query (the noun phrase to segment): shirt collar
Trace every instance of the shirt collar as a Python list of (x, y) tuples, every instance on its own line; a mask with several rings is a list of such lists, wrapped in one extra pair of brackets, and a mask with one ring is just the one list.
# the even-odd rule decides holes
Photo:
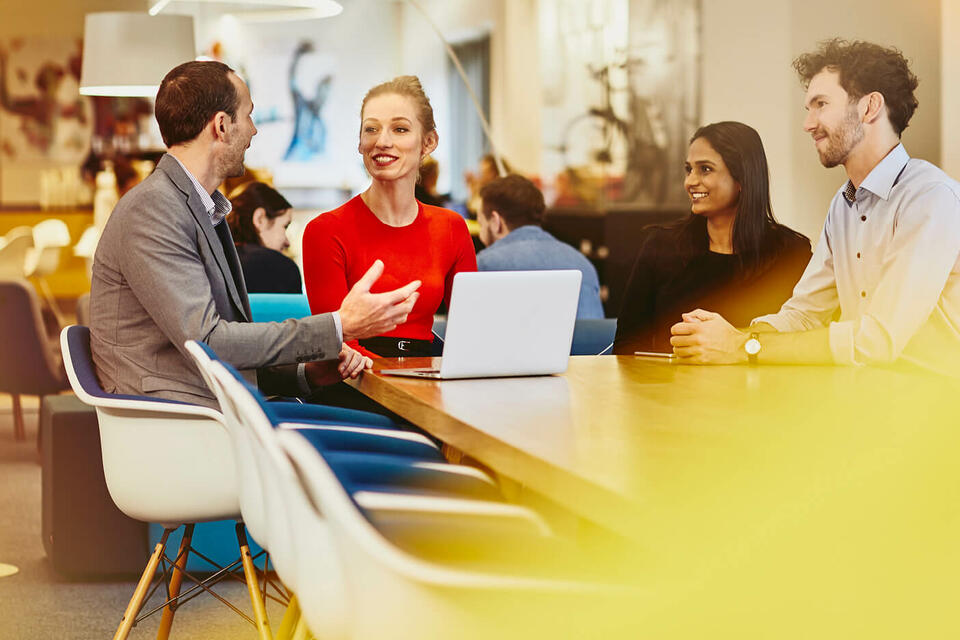
[(214, 191), (212, 195), (208, 193), (195, 177), (176, 156), (172, 154), (168, 154), (177, 162), (189, 178), (194, 186), (201, 200), (203, 206), (210, 219), (211, 223), (214, 227), (221, 222), (232, 209), (232, 205), (229, 200), (218, 191)]
[(910, 158), (902, 143), (889, 152), (870, 172), (859, 187), (865, 189), (884, 200), (887, 200), (893, 187)]
[(514, 241), (519, 241), (532, 236), (542, 235), (543, 231), (540, 226), (533, 224), (524, 225), (513, 230), (505, 236), (496, 242), (507, 244), (507, 240), (512, 238), (511, 242)]

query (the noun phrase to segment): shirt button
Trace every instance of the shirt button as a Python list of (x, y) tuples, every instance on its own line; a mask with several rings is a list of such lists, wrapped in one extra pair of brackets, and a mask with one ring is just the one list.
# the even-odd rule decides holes
[(861, 297), (865, 298), (867, 294), (866, 295), (866, 291), (861, 291)]
[(859, 252), (857, 252), (856, 256), (859, 260), (861, 257), (861, 253)]
[(867, 217), (864, 215), (861, 216), (861, 221), (866, 221)]

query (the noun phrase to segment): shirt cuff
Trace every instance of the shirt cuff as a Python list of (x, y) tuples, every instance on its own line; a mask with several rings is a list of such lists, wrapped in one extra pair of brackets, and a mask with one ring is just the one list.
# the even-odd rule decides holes
[(340, 316), (338, 311), (334, 311), (331, 315), (332, 315), (335, 325), (337, 333), (338, 340), (341, 344), (343, 341), (343, 337), (342, 324)]
[(313, 390), (312, 390), (306, 377), (305, 369), (306, 363), (299, 363), (297, 366), (297, 374), (298, 386), (302, 395), (307, 396), (311, 394)]
[(750, 322), (750, 326), (762, 323), (770, 325), (778, 332), (788, 332), (789, 328), (786, 322), (781, 321), (779, 314), (769, 314), (755, 318)]
[(834, 361), (838, 364), (849, 365), (856, 365), (854, 337), (855, 325), (853, 321), (830, 322), (829, 329), (829, 342)]

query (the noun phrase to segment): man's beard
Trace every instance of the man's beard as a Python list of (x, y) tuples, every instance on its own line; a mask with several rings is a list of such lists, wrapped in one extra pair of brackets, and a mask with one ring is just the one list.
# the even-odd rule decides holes
[(240, 149), (236, 156), (224, 160), (224, 175), (229, 178), (235, 178), (243, 176), (245, 172), (244, 160), (245, 152), (245, 147), (244, 149)]
[(230, 171), (228, 172), (227, 177), (232, 178), (237, 178), (243, 176), (245, 173), (245, 168), (242, 157), (238, 164), (232, 167)]
[(858, 112), (855, 106), (851, 105), (848, 109), (841, 123), (834, 132), (828, 131), (826, 148), (819, 152), (820, 160), (823, 166), (827, 168), (832, 168), (844, 163), (852, 150), (864, 137), (863, 125), (859, 120)]

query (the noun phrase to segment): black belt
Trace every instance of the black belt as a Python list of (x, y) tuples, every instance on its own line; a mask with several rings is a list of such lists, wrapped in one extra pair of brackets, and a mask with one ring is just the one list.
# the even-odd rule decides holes
[(378, 336), (359, 340), (359, 344), (366, 349), (382, 357), (426, 357), (437, 355), (439, 350), (434, 348), (433, 341), (382, 336)]

